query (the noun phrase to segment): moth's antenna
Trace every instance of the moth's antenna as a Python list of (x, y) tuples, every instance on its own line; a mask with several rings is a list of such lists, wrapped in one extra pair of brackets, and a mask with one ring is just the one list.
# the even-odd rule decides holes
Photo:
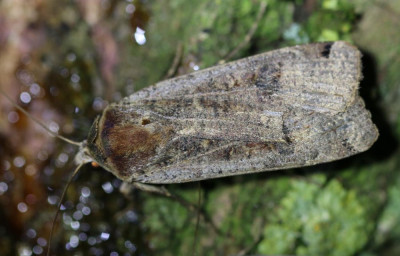
[(0, 88), (0, 93), (9, 101), (10, 101), (13, 106), (22, 112), (28, 117), (32, 119), (32, 120), (43, 128), (51, 134), (56, 137), (70, 144), (81, 146), (81, 142), (77, 142), (69, 139), (63, 136), (56, 133), (51, 130), (44, 124), (39, 120), (30, 114), (24, 109), (13, 101), (3, 90), (3, 89)]
[(72, 182), (75, 177), (78, 173), (80, 169), (85, 163), (81, 163), (74, 171), (72, 175), (70, 177), (64, 189), (60, 199), (58, 203), (57, 210), (52, 223), (52, 226), (49, 239), (47, 251), (46, 255), (49, 256), (50, 254), (51, 244), (55, 227), (56, 221), (60, 211), (61, 207), (61, 205), (65, 196), (67, 190), (69, 186)]

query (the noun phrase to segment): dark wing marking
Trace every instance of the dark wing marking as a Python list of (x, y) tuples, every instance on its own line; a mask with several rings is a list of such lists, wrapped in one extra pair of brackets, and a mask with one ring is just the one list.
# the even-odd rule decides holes
[[(310, 115), (302, 121), (295, 122), (289, 129), (295, 128), (287, 134), (294, 141), (280, 142), (253, 142), (212, 140), (189, 137), (180, 137), (170, 143), (163, 151), (161, 155), (171, 157), (163, 161), (154, 161), (143, 175), (133, 176), (132, 180), (148, 183), (173, 183), (191, 181), (279, 169), (284, 169), (312, 165), (344, 158), (366, 150), (375, 142), (378, 133), (370, 118), (370, 113), (366, 110), (362, 99), (357, 96), (356, 102), (345, 111), (328, 118), (319, 114)], [(178, 150), (181, 154), (175, 154)]]

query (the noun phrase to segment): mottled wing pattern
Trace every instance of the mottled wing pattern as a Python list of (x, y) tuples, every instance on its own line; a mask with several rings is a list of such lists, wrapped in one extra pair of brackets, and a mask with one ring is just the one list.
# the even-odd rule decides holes
[[(107, 130), (109, 115), (115, 124), (116, 116), (121, 129), (129, 129), (129, 124), (143, 125), (157, 140), (130, 141), (125, 147), (141, 147), (137, 143), (151, 146), (139, 152), (152, 151), (151, 155), (121, 152), (122, 156), (117, 160), (108, 160), (108, 169), (120, 177), (127, 177), (131, 180), (147, 183), (171, 183), (191, 181), (247, 173), (311, 165), (343, 158), (368, 149), (377, 138), (378, 133), (362, 100), (358, 95), (358, 85), (361, 78), (360, 52), (354, 47), (344, 42), (333, 42), (291, 47), (273, 51), (243, 59), (198, 72), (162, 82), (138, 92), (115, 104), (111, 105), (102, 117), (101, 126), (107, 127), (103, 130), (104, 138), (125, 133)], [(118, 148), (122, 143), (109, 146), (102, 141), (104, 147), (111, 152)]]

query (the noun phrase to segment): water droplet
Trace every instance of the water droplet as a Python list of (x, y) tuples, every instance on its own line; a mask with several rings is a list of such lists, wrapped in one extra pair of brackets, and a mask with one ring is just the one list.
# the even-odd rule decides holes
[(26, 166), (25, 170), (25, 174), (29, 176), (33, 176), (37, 173), (37, 169), (36, 166), (35, 166), (31, 164), (30, 164)]
[(40, 161), (44, 161), (48, 159), (48, 152), (45, 150), (41, 150), (37, 153), (37, 157)]
[(6, 191), (7, 193), (8, 187), (7, 183), (3, 182), (0, 182), (0, 195), (4, 194)]
[(131, 241), (127, 240), (124, 244), (126, 248), (133, 252), (136, 251), (136, 247)]
[(126, 13), (129, 14), (133, 14), (135, 10), (135, 6), (132, 4), (128, 4), (125, 9)]
[(88, 244), (93, 246), (94, 245), (96, 244), (96, 238), (92, 237), (89, 237), (88, 242)]
[(40, 90), (41, 90), (40, 86), (36, 83), (34, 83), (30, 85), (30, 89), (29, 89), (32, 94), (36, 96), (40, 94)]
[(82, 213), (85, 215), (89, 215), (91, 213), (91, 209), (88, 207), (86, 206), (82, 208)]
[(80, 241), (86, 241), (87, 239), (87, 234), (82, 232), (82, 234), (81, 232), (78, 236)]
[(96, 97), (93, 102), (92, 106), (95, 111), (99, 111), (103, 110), (103, 109), (105, 106), (106, 105), (103, 99), (98, 97)]
[(11, 166), (10, 162), (6, 160), (3, 162), (4, 168), (4, 170), (9, 170), (9, 169)]
[(61, 72), (59, 72), (62, 77), (67, 78), (69, 75), (69, 70), (66, 68), (64, 68), (59, 71)]
[(103, 232), (102, 232), (100, 236), (101, 240), (105, 240), (104, 241), (109, 239), (110, 235), (109, 233)]
[(19, 255), (22, 256), (30, 256), (32, 255), (32, 251), (31, 249), (26, 247), (25, 245), (21, 245), (18, 249)]
[(10, 112), (9, 112), (8, 116), (8, 120), (10, 123), (14, 123), (18, 122), (19, 118), (19, 114), (17, 112), (13, 111), (12, 111)]
[(15, 177), (13, 173), (11, 171), (8, 171), (4, 172), (3, 176), (3, 180), (7, 182), (9, 182), (13, 181)]
[(102, 187), (105, 192), (109, 194), (109, 193), (113, 192), (113, 187), (111, 183), (109, 182), (107, 182), (103, 184), (102, 183)]
[(130, 210), (131, 211), (126, 212), (126, 216), (129, 222), (136, 222), (138, 220), (138, 216), (135, 212)]
[(70, 225), (73, 230), (78, 230), (80, 226), (80, 222), (78, 221), (72, 221)]
[(37, 245), (35, 246), (34, 246), (32, 250), (34, 254), (35, 254), (39, 255), (43, 253), (43, 248), (41, 246)]
[(32, 78), (28, 71), (23, 69), (17, 72), (17, 76), (19, 80), (23, 83), (28, 84), (31, 82)]
[(87, 187), (83, 187), (81, 190), (81, 195), (85, 197), (89, 197), (91, 192), (89, 188)]
[(43, 247), (47, 245), (47, 240), (45, 238), (41, 237), (40, 236), (37, 240), (37, 243), (41, 246)]
[(68, 215), (64, 213), (63, 216), (63, 221), (66, 225), (70, 225), (72, 221), (72, 220), (71, 216)]
[(28, 208), (28, 206), (23, 202), (19, 202), (21, 203), (18, 203), (17, 207), (20, 212), (23, 213), (27, 212)]
[(145, 31), (138, 27), (137, 26), (136, 31), (134, 34), (134, 38), (136, 42), (140, 45), (144, 45), (146, 42)]
[(47, 200), (49, 204), (54, 205), (58, 202), (59, 198), (58, 196), (52, 195), (53, 196), (48, 196)]
[(17, 157), (15, 157), (13, 161), (13, 164), (17, 167), (22, 167), (24, 166), (26, 161), (25, 160), (23, 157), (19, 156)]
[(72, 248), (69, 242), (65, 245), (65, 247), (67, 250), (71, 250)]
[(71, 81), (74, 83), (78, 83), (80, 80), (80, 76), (79, 75), (74, 73), (74, 74), (71, 75)]
[(83, 216), (83, 213), (80, 211), (75, 211), (73, 214), (73, 218), (76, 220), (81, 220)]
[(27, 237), (31, 238), (31, 239), (36, 237), (37, 234), (35, 230), (33, 229), (28, 229), (26, 233)]
[(54, 168), (53, 168), (49, 166), (45, 167), (44, 171), (45, 175), (49, 176), (53, 175), (54, 171)]
[(69, 53), (67, 56), (67, 60), (70, 62), (74, 62), (76, 59), (76, 55), (73, 53)]
[(27, 92), (22, 92), (20, 95), (20, 99), (23, 103), (28, 104), (31, 100), (32, 99), (30, 94)]
[(59, 126), (56, 122), (52, 121), (51, 121), (49, 125), (49, 128), (52, 132), (57, 133), (59, 130)]
[(78, 246), (79, 242), (79, 240), (78, 236), (74, 235), (73, 234), (70, 238), (69, 244), (70, 243), (73, 248), (74, 246), (74, 248)]
[(69, 157), (66, 153), (61, 153), (57, 158), (56, 162), (56, 166), (59, 167), (63, 167), (67, 161), (68, 161)]

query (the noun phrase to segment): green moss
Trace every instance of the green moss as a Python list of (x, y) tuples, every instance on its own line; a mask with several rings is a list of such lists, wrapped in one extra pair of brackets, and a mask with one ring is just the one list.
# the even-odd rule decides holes
[(264, 238), (258, 246), (259, 253), (266, 254), (285, 254), (308, 255), (350, 255), (356, 252), (366, 243), (370, 229), (366, 217), (365, 210), (357, 199), (354, 191), (346, 191), (338, 181), (334, 180), (329, 182), (325, 186), (321, 186), (313, 177), (311, 181), (294, 181), (286, 197), (281, 200), (280, 205), (275, 212), (276, 216), (264, 229)]

